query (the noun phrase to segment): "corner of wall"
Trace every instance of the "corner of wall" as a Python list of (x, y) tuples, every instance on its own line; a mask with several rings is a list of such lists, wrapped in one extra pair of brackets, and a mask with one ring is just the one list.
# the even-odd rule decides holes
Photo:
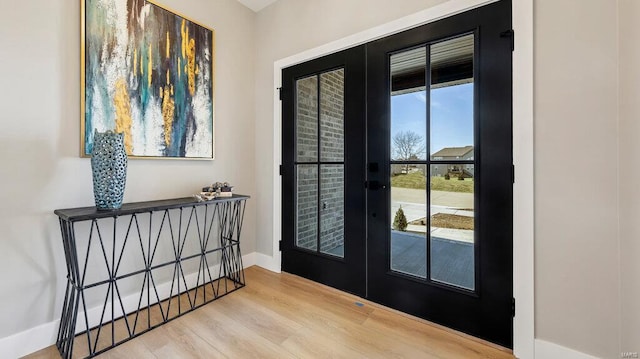
[(540, 339), (535, 339), (535, 359), (558, 359), (560, 358), (565, 359), (598, 359), (598, 358), (557, 344)]

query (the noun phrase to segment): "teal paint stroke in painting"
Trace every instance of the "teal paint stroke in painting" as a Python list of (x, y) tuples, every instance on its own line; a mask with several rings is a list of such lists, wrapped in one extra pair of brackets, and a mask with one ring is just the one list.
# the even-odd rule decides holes
[[(109, 130), (128, 132), (130, 140), (127, 154), (136, 156), (206, 158), (213, 158), (213, 91), (212, 87), (213, 37), (212, 31), (145, 0), (85, 0), (85, 69), (84, 150), (87, 155), (91, 153), (94, 129), (102, 132)], [(118, 82), (126, 84), (126, 91), (118, 93), (115, 86)], [(129, 98), (123, 99), (124, 92)]]

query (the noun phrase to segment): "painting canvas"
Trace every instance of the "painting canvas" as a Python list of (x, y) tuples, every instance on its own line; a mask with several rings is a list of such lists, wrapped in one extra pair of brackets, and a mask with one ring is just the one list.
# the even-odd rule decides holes
[(129, 156), (149, 158), (213, 158), (214, 138), (213, 118), (214, 34), (212, 30), (165, 9), (154, 2), (146, 0), (81, 0), (83, 17), (82, 56), (82, 97), (81, 156), (91, 156), (94, 131), (112, 130), (124, 133), (126, 151)]

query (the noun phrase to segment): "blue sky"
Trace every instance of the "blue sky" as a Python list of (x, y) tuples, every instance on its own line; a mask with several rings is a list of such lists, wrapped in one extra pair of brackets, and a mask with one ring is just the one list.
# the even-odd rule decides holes
[[(452, 86), (431, 90), (431, 153), (434, 153), (445, 147), (461, 147), (473, 144), (473, 83)], [(413, 131), (425, 137), (426, 129), (426, 95), (424, 91), (394, 96), (391, 100), (391, 137), (401, 131)]]

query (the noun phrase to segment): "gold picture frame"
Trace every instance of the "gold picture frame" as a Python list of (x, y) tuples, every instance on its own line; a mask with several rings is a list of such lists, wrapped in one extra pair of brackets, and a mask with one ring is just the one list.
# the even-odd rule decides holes
[(94, 132), (111, 130), (125, 133), (125, 147), (129, 158), (162, 159), (214, 159), (215, 140), (214, 131), (215, 31), (152, 0), (114, 0), (106, 2), (95, 0), (81, 0), (81, 118), (80, 151), (81, 157), (90, 157)]

